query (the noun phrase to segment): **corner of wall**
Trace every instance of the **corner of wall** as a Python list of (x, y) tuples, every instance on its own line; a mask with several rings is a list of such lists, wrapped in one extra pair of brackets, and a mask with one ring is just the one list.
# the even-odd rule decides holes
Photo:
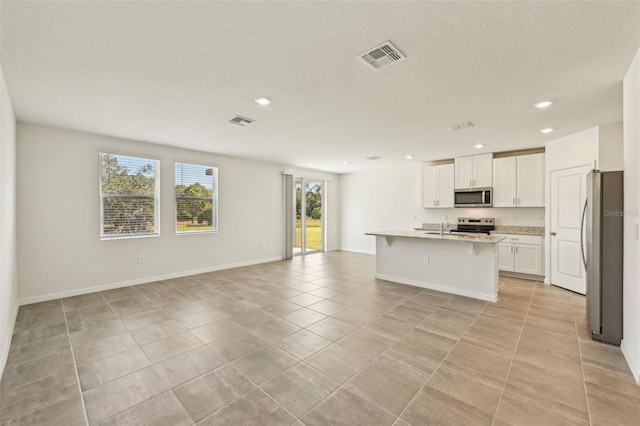
[(624, 338), (621, 342), (620, 348), (631, 371), (633, 377), (636, 383), (640, 386), (640, 366), (636, 363), (635, 359), (628, 348), (628, 345), (625, 344)]
[[(2, 341), (0, 341), (0, 381), (2, 378), (3, 374), (6, 363), (8, 359), (9, 352), (12, 340), (12, 333), (7, 333), (7, 335), (2, 337)], [(13, 331), (14, 329), (19, 307), (17, 300), (14, 300), (12, 306), (9, 317), (11, 321), (8, 325), (7, 330)]]
[(7, 360), (18, 310), (17, 291), (17, 244), (16, 157), (16, 120), (2, 68), (0, 66), (0, 378)]

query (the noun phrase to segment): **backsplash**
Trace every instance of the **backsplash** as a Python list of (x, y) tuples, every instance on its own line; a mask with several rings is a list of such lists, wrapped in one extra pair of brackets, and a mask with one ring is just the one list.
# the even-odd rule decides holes
[(420, 209), (416, 214), (415, 221), (417, 227), (424, 223), (436, 223), (438, 224), (442, 222), (456, 225), (458, 217), (495, 218), (495, 223), (496, 227), (508, 227), (519, 226), (544, 227), (544, 223), (545, 208), (450, 208), (448, 209)]
[[(497, 234), (495, 233), (504, 234), (529, 235), (541, 236), (544, 235), (544, 226), (502, 226), (496, 225), (495, 230), (491, 234)], [(435, 231), (439, 230), (440, 223), (431, 223), (427, 222), (420, 225), (420, 229), (431, 231)], [(450, 224), (444, 226), (444, 231), (447, 232), (458, 227), (454, 224)]]

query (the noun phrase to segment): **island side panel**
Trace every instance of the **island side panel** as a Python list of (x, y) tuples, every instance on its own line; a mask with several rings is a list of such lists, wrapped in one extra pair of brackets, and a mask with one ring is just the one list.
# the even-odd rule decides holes
[[(376, 278), (470, 297), (493, 302), (497, 302), (498, 277), (497, 244), (479, 243), (473, 244), (475, 255), (471, 255), (471, 243), (467, 242), (397, 237), (389, 239), (391, 245), (387, 245), (387, 238), (383, 236), (376, 236)], [(424, 265), (424, 257), (429, 258), (429, 265)]]

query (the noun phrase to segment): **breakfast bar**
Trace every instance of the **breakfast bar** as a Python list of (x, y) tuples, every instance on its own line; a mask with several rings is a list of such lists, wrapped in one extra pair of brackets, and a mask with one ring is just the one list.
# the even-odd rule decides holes
[(369, 232), (364, 235), (376, 236), (376, 278), (493, 302), (497, 302), (498, 278), (498, 243), (505, 238), (497, 235), (454, 235), (436, 232), (392, 230), (392, 231)]

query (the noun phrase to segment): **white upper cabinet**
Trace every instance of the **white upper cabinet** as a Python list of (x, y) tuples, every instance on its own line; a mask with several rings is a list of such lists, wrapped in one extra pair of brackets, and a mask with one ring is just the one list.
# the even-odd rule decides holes
[(439, 194), (438, 207), (449, 208), (454, 208), (454, 163), (438, 166), (440, 167), (439, 182)]
[(472, 156), (473, 160), (473, 188), (479, 188), (492, 187), (492, 162), (493, 156), (490, 152), (489, 154), (485, 154), (477, 155)]
[(455, 167), (455, 189), (472, 188), (473, 164), (473, 156), (465, 156), (463, 157), (456, 157), (454, 161)]
[(493, 159), (493, 207), (544, 207), (544, 153), (526, 155)]
[(492, 153), (487, 154), (459, 157), (455, 158), (455, 189), (477, 188), (492, 187)]
[(446, 165), (428, 166), (423, 168), (422, 197), (422, 206), (425, 208), (449, 208), (454, 207), (453, 203), (454, 187), (454, 164), (444, 164)]
[(544, 178), (545, 166), (543, 153), (519, 156), (517, 156), (517, 205), (520, 207), (544, 207)]
[(503, 158), (497, 158), (493, 160), (493, 207), (515, 207), (517, 200), (516, 168), (517, 164), (516, 157), (505, 157)]

